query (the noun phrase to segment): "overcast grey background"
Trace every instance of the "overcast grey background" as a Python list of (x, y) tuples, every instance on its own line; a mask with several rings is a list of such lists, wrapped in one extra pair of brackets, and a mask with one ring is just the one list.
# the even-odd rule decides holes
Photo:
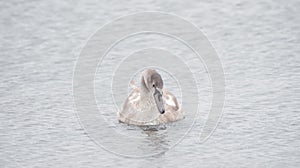
[[(299, 106), (300, 92), (299, 88), (300, 72), (299, 44), (300, 40), (300, 21), (299, 16), (300, 2), (296, 0), (284, 1), (265, 1), (261, 0), (249, 1), (201, 1), (191, 0), (179, 2), (167, 1), (130, 1), (126, 2), (112, 1), (4, 1), (0, 2), (1, 39), (0, 44), (1, 57), (0, 62), (0, 167), (99, 167), (103, 166), (134, 167), (286, 167), (300, 167), (300, 123)], [(201, 127), (196, 127), (181, 143), (171, 150), (159, 156), (140, 159), (133, 159), (120, 157), (103, 150), (89, 139), (80, 125), (74, 110), (72, 94), (72, 75), (76, 59), (90, 36), (104, 24), (116, 18), (124, 15), (147, 10), (169, 12), (183, 17), (197, 25), (207, 36), (218, 53), (224, 67), (226, 82), (226, 97), (223, 117), (213, 136), (203, 144), (197, 142)], [(146, 135), (145, 145), (160, 144), (163, 134)], [(123, 126), (121, 130), (136, 129)]]

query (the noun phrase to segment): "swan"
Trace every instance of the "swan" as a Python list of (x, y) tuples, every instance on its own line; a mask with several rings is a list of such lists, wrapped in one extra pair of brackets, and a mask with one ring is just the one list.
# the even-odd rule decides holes
[(130, 86), (134, 89), (133, 90), (122, 105), (121, 109), (118, 113), (118, 118), (119, 122), (126, 123), (132, 125), (146, 126), (149, 125), (157, 125), (176, 121), (184, 118), (181, 106), (174, 95), (165, 89), (163, 87), (163, 81), (161, 76), (156, 70), (152, 69), (147, 69), (142, 72), (141, 82), (141, 86), (140, 88), (136, 86), (133, 80), (130, 82)]

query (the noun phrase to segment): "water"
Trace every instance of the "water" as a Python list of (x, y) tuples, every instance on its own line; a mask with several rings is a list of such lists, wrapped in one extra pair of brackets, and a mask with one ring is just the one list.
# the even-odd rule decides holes
[[(299, 92), (300, 70), (299, 47), (300, 37), (299, 2), (295, 0), (289, 1), (248, 1), (228, 2), (219, 0), (214, 2), (206, 1), (165, 2), (153, 1), (129, 1), (125, 3), (114, 1), (74, 1), (19, 1), (1, 2), (1, 26), (0, 97), (1, 101), (0, 126), (0, 167), (103, 167), (107, 166), (156, 167), (300, 167), (300, 139)], [(199, 143), (198, 139), (206, 116), (204, 113), (190, 133), (177, 145), (166, 152), (155, 156), (136, 159), (118, 156), (104, 150), (92, 141), (79, 123), (73, 102), (72, 87), (73, 70), (76, 60), (89, 37), (103, 25), (116, 17), (145, 10), (169, 12), (179, 15), (196, 24), (207, 36), (218, 53), (223, 65), (226, 79), (226, 96), (223, 116), (213, 135), (204, 143)], [(145, 147), (144, 153), (151, 153), (150, 149), (164, 150), (171, 146), (174, 139), (167, 134), (173, 128), (184, 130), (188, 120), (184, 120), (156, 131), (145, 131), (139, 128), (118, 124), (114, 119), (112, 114), (104, 115), (110, 125), (125, 134), (140, 137), (139, 143)], [(203, 73), (202, 81), (204, 88), (202, 100), (204, 109), (209, 106), (209, 86), (207, 74)], [(134, 48), (130, 42), (121, 44), (120, 49), (130, 45), (129, 50)], [(170, 89), (176, 93), (176, 85), (168, 84)], [(126, 54), (130, 52), (119, 53), (117, 49), (110, 54)], [(131, 41), (141, 42), (142, 40), (137, 37)], [(166, 39), (166, 44), (174, 44)], [(128, 150), (128, 146), (124, 145), (124, 151)], [(157, 36), (148, 36), (149, 40)], [(115, 66), (107, 64), (109, 69)]]

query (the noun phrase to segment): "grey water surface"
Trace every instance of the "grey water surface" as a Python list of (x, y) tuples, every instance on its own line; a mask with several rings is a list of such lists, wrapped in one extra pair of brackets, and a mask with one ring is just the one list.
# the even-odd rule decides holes
[[(182, 1), (155, 1), (151, 0), (111, 1), (84, 0), (74, 1), (69, 0), (37, 1), (14, 0), (0, 2), (0, 71), (0, 167), (300, 167), (300, 55), (300, 1), (294, 0), (285, 1), (281, 0), (227, 1), (223, 0), (211, 1), (207, 0), (201, 1), (192, 0)], [(214, 47), (222, 63), (225, 77), (225, 102), (222, 117), (213, 135), (205, 142), (199, 142), (199, 137), (209, 110), (211, 98), (211, 88), (208, 75), (203, 64), (199, 63), (196, 67), (200, 76), (197, 82), (200, 88), (199, 96), (201, 111), (194, 126), (177, 145), (177, 138), (190, 128), (192, 115), (187, 112), (187, 118), (176, 123), (163, 126), (157, 130), (149, 130), (117, 123), (115, 108), (103, 107), (101, 113), (107, 122), (103, 125), (114, 128), (118, 133), (138, 138), (136, 146), (127, 146), (127, 142), (117, 149), (109, 141), (115, 138), (112, 133), (104, 137), (110, 151), (105, 150), (91, 139), (88, 133), (83, 129), (77, 116), (73, 98), (73, 72), (77, 59), (90, 36), (105, 24), (121, 16), (143, 11), (157, 11), (175, 14), (193, 23), (203, 31)], [(108, 55), (102, 67), (98, 68), (95, 78), (95, 98), (99, 100), (111, 90), (106, 89), (109, 76), (102, 70), (112, 71), (118, 64), (115, 58), (130, 54), (138, 48), (153, 47), (163, 47), (183, 57), (193, 54), (174, 40), (156, 35), (145, 35), (131, 38), (115, 47)], [(181, 100), (180, 88), (170, 74), (161, 70), (162, 75), (165, 80), (165, 86)], [(134, 154), (135, 150), (147, 154), (164, 151), (157, 155), (139, 158), (123, 157), (112, 152), (116, 151)], [(134, 80), (140, 80), (138, 74), (129, 74)], [(165, 63), (172, 65), (172, 59)], [(124, 87), (125, 93), (131, 90)], [(104, 126), (99, 132), (106, 131)]]

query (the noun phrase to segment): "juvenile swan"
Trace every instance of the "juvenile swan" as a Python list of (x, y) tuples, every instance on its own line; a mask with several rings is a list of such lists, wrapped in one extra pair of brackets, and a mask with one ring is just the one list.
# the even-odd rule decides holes
[(118, 118), (120, 122), (122, 122), (133, 125), (158, 125), (164, 123), (171, 122), (182, 119), (183, 115), (181, 107), (177, 101), (176, 97), (172, 94), (163, 88), (163, 81), (160, 74), (156, 71), (152, 69), (148, 69), (142, 72), (141, 83), (141, 88), (139, 88), (135, 85), (134, 81), (131, 81), (131, 85), (133, 89), (132, 93), (128, 96), (123, 105), (120, 112), (118, 112)]

